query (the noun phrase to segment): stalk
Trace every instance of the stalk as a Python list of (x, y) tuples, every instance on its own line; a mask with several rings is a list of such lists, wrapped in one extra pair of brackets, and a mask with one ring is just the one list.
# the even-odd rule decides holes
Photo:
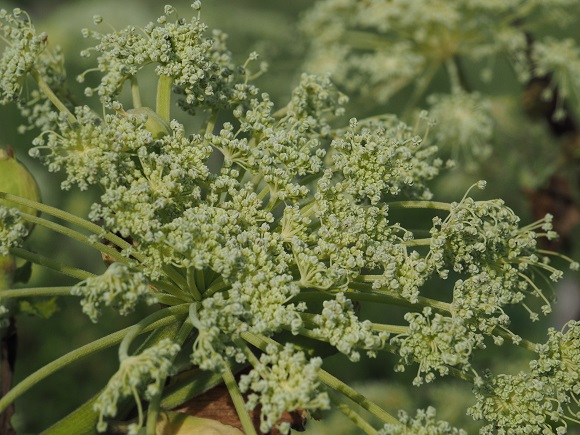
[(377, 431), (361, 416), (355, 411), (340, 397), (334, 397), (334, 395), (330, 396), (332, 404), (348, 418), (352, 421), (368, 435), (378, 435), (378, 431)]
[(340, 380), (324, 370), (320, 370), (319, 375), (319, 379), (330, 388), (342, 394), (373, 415), (378, 418), (383, 422), (389, 424), (401, 424), (398, 420), (361, 394)]
[(84, 228), (93, 233), (98, 235), (114, 244), (120, 248), (126, 250), (131, 250), (131, 255), (142, 263), (146, 258), (141, 254), (134, 252), (134, 247), (124, 239), (112, 233), (106, 231), (100, 226), (89, 221), (54, 207), (49, 206), (45, 204), (5, 192), (0, 192), (0, 199), (4, 199), (11, 202), (31, 208), (40, 212), (45, 213)]
[(83, 234), (61, 225), (36, 216), (21, 212), (20, 216), (26, 220), (35, 224), (37, 224), (51, 230), (64, 235), (70, 238), (94, 248), (103, 253), (107, 254), (112, 258), (119, 262), (128, 263), (128, 258), (124, 256), (116, 250), (102, 243), (94, 241), (90, 238)]
[(131, 93), (133, 105), (134, 108), (138, 108), (142, 107), (142, 104), (140, 92), (137, 78), (133, 75), (130, 80), (131, 80)]
[(234, 376), (230, 368), (227, 363), (222, 376), (233, 402), (244, 431), (245, 435), (257, 435), (254, 425), (246, 408), (243, 397), (239, 389)]
[(156, 112), (168, 125), (170, 121), (171, 93), (173, 80), (170, 76), (161, 75), (158, 80), (157, 92), (156, 101)]
[[(163, 393), (165, 382), (167, 378), (167, 373), (164, 380), (162, 380), (160, 387), (160, 391), (154, 396), (150, 402), (148, 410), (146, 426), (146, 435), (156, 435), (156, 426), (161, 405), (161, 400)], [(179, 330), (174, 340), (174, 342), (182, 346), (185, 341), (188, 337), (192, 330), (194, 325), (187, 318)]]
[(56, 95), (36, 70), (34, 68), (29, 71), (31, 75), (38, 85), (41, 90), (60, 112), (64, 112), (67, 116), (70, 123), (73, 124), (77, 123), (77, 120), (73, 113), (68, 109)]
[(40, 287), (34, 288), (12, 289), (8, 289), (0, 293), (0, 299), (14, 298), (37, 297), (64, 296), (71, 296), (70, 291), (72, 287), (68, 286), (63, 287)]
[(389, 202), (388, 205), (390, 209), (395, 209), (399, 208), (406, 209), (429, 209), (440, 210), (448, 212), (451, 211), (451, 206), (449, 203), (434, 201), (410, 200), (408, 201), (397, 201)]
[(82, 280), (95, 276), (93, 273), (74, 267), (65, 265), (57, 261), (39, 254), (31, 252), (22, 248), (13, 247), (9, 249), (11, 254), (31, 262), (51, 269), (66, 275)]

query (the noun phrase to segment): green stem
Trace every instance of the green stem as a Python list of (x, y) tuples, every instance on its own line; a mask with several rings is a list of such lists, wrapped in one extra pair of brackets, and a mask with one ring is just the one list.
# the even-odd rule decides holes
[(173, 82), (173, 78), (165, 75), (161, 75), (158, 80), (157, 92), (156, 101), (156, 112), (166, 123), (170, 123), (171, 95), (172, 86)]
[(218, 115), (218, 111), (216, 110), (211, 113), (211, 114), (207, 120), (205, 127), (205, 134), (212, 134), (217, 120)]
[(189, 266), (186, 270), (186, 279), (189, 291), (195, 291), (199, 292), (199, 290), (196, 285), (195, 281), (195, 277), (194, 268)]
[(233, 341), (236, 346), (242, 350), (248, 360), (248, 362), (256, 369), (260, 368), (260, 363), (258, 359), (246, 343), (245, 341), (244, 341), (239, 338), (233, 338)]
[(373, 331), (382, 332), (387, 332), (391, 334), (397, 334), (395, 335), (404, 334), (408, 334), (409, 332), (409, 326), (384, 324), (372, 323), (372, 327), (371, 327)]
[(38, 297), (61, 296), (71, 296), (70, 292), (71, 288), (70, 286), (68, 287), (40, 287), (36, 288), (14, 289), (10, 289), (0, 292), (0, 299), (12, 298), (27, 297)]
[(119, 358), (121, 362), (129, 357), (129, 348), (133, 340), (152, 324), (166, 317), (170, 317), (176, 319), (182, 314), (188, 313), (190, 304), (188, 303), (181, 304), (162, 309), (148, 316), (136, 324), (130, 327), (128, 332), (124, 337), (119, 347)]
[(57, 261), (41, 255), (39, 254), (33, 253), (22, 248), (13, 247), (9, 249), (11, 254), (31, 262), (54, 270), (66, 275), (82, 280), (83, 280), (96, 275), (92, 273), (75, 267), (65, 265)]
[[(536, 353), (537, 351), (538, 344), (525, 339), (519, 337), (520, 339), (518, 345), (529, 351)], [(496, 327), (492, 332), (496, 333), (506, 339), (513, 340), (515, 334), (508, 330), (503, 328)]]
[(440, 210), (448, 212), (451, 211), (451, 205), (448, 203), (432, 201), (423, 201), (419, 200), (415, 201), (410, 200), (408, 201), (399, 201), (389, 202), (388, 205), (390, 209), (395, 209), (399, 208), (408, 209), (418, 209), (416, 208), (425, 209), (431, 209)]
[[(451, 366), (447, 366), (449, 370), (450, 374), (458, 378), (459, 379), (469, 382), (474, 385), (476, 379), (474, 374), (468, 373)], [(417, 360), (414, 361), (418, 362)]]
[(389, 424), (401, 424), (398, 420), (361, 394), (348, 385), (324, 370), (320, 370), (318, 374), (320, 380), (330, 388), (342, 394), (379, 419), (383, 422)]
[(341, 396), (335, 395), (331, 395), (330, 398), (333, 405), (367, 434), (370, 435), (378, 435), (378, 431), (377, 431), (362, 417), (347, 404)]
[(224, 281), (222, 277), (221, 276), (213, 282), (208, 288), (205, 293), (205, 295), (207, 298), (212, 296), (219, 291), (225, 290), (226, 289), (230, 287), (230, 285)]
[(222, 376), (225, 384), (228, 389), (231, 398), (233, 402), (244, 431), (245, 435), (257, 435), (253, 422), (245, 406), (244, 399), (239, 389), (234, 376), (230, 368), (226, 363)]
[(159, 303), (163, 305), (167, 305), (170, 306), (182, 304), (183, 302), (187, 302), (182, 299), (173, 295), (160, 294), (156, 295), (155, 295)]
[[(165, 378), (161, 379), (159, 392), (154, 396), (150, 402), (147, 414), (146, 429), (146, 435), (156, 435), (156, 426), (161, 405), (161, 400), (167, 375), (166, 373), (164, 377)], [(173, 341), (181, 346), (182, 346), (185, 341), (188, 337), (192, 330), (193, 326), (188, 317), (182, 325)]]
[[(153, 286), (164, 291), (169, 294), (168, 297), (175, 299), (175, 303), (168, 303), (168, 305), (174, 305), (185, 302), (191, 302), (191, 295), (185, 292), (180, 288), (172, 282), (162, 281), (153, 282)], [(161, 294), (157, 296), (160, 302), (160, 303), (164, 303), (159, 298), (159, 296), (166, 296)]]
[(201, 293), (195, 288), (189, 288), (187, 280), (174, 266), (168, 265), (163, 266), (163, 270), (173, 281), (181, 290), (181, 294), (185, 297), (186, 300), (189, 300), (188, 293), (188, 289), (195, 301), (201, 301), (202, 297)]
[[(452, 308), (451, 304), (436, 300), (419, 296), (417, 302), (413, 303), (406, 299), (394, 293), (387, 290), (382, 290), (379, 292), (372, 290), (372, 286), (368, 284), (360, 282), (350, 282), (349, 287), (362, 289), (365, 291), (348, 291), (346, 294), (349, 299), (359, 301), (364, 301), (385, 304), (392, 304), (409, 308), (415, 311), (421, 311), (423, 307), (429, 306), (437, 312), (444, 314), (448, 314), (452, 312)], [(291, 300), (294, 302), (318, 302), (333, 299), (334, 295), (321, 291), (304, 291)]]
[(431, 238), (425, 238), (421, 239), (417, 239), (405, 241), (401, 244), (408, 247), (417, 246), (430, 246), (431, 242)]
[(351, 292), (347, 293), (348, 297), (353, 300), (386, 303), (393, 303), (402, 306), (412, 308), (417, 311), (419, 311), (424, 307), (430, 307), (434, 310), (440, 313), (448, 314), (452, 312), (452, 304), (433, 299), (419, 296), (416, 303), (413, 303), (402, 297), (392, 294), (389, 292), (385, 291), (385, 294), (377, 293)]
[(5, 192), (0, 192), (0, 199), (4, 199), (8, 201), (34, 209), (79, 226), (109, 241), (122, 249), (130, 250), (133, 257), (142, 262), (146, 259), (144, 255), (134, 252), (134, 247), (124, 239), (112, 233), (106, 231), (100, 226), (89, 221), (54, 207), (49, 206), (45, 204)]
[(196, 268), (194, 272), (194, 280), (196, 284), (195, 288), (200, 289), (201, 292), (205, 291), (206, 287), (205, 281), (204, 270)]
[(446, 69), (449, 76), (451, 92), (452, 94), (456, 94), (462, 91), (462, 86), (459, 73), (458, 66), (453, 58), (449, 58), (445, 63)]
[(40, 89), (59, 111), (66, 113), (70, 123), (73, 124), (77, 123), (77, 119), (56, 95), (40, 75), (37, 70), (33, 68), (29, 71), (31, 75), (37, 83)]
[[(132, 327), (128, 327), (99, 339), (72, 351), (49, 363), (27, 377), (15, 386), (0, 399), (0, 413), (4, 411), (12, 402), (36, 384), (57, 371), (72, 363), (97, 352), (117, 344), (131, 331)], [(149, 325), (140, 332), (143, 333), (166, 326), (175, 321), (175, 315), (184, 310), (179, 306), (173, 308), (172, 314)]]
[(257, 348), (265, 352), (268, 344), (271, 344), (277, 347), (282, 347), (279, 343), (274, 340), (270, 338), (245, 331), (245, 332), (240, 333), (240, 337), (247, 342), (251, 344)]
[(107, 254), (112, 258), (119, 262), (128, 263), (128, 258), (124, 256), (116, 250), (102, 243), (94, 241), (90, 238), (83, 234), (59, 224), (36, 216), (21, 212), (20, 214), (25, 220), (39, 225), (56, 232), (94, 248), (103, 253)]

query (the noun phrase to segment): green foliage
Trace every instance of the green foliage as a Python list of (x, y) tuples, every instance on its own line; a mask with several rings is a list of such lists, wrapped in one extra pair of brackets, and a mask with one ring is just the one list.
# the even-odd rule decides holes
[[(578, 326), (571, 322), (565, 334), (550, 330), (547, 344), (534, 344), (510, 330), (512, 308), (529, 312), (532, 320), (552, 310), (544, 289), (563, 275), (549, 260), (558, 256), (578, 270), (578, 262), (540, 247), (540, 241), (555, 239), (550, 215), (526, 226), (502, 200), (475, 201), (467, 194), (457, 203), (436, 202), (428, 185), (447, 164), (437, 156), (430, 136), (460, 147), (473, 138), (474, 158), (484, 157), (491, 135), (489, 108), (480, 95), (457, 90), (449, 96), (435, 94), (430, 102), (440, 124), (436, 125), (423, 112), (414, 128), (391, 115), (341, 121), (347, 99), (326, 75), (302, 74), (286, 105), (280, 106), (252, 82), (265, 71), (253, 52), (239, 65), (226, 47), (224, 33), (207, 31), (198, 1), (193, 4), (193, 19), (184, 19), (169, 5), (156, 23), (110, 31), (99, 15), (93, 21), (107, 31), (82, 31), (97, 42), (81, 56), (97, 55), (96, 67), (79, 76), (81, 82), (96, 72), (100, 80), (86, 88), (84, 98), (98, 96), (99, 112), (66, 87), (60, 54), (47, 56), (45, 34), (37, 34), (26, 13), (1, 11), (5, 50), (0, 65), (2, 103), (17, 102), (30, 127), (41, 130), (29, 152), (52, 171), (66, 174), (61, 189), (99, 190), (87, 219), (4, 191), (0, 184), (0, 200), (43, 211), (45, 218), (0, 205), (0, 254), (13, 255), (73, 277), (74, 286), (4, 290), (0, 299), (36, 296), (77, 296), (90, 319), (97, 322), (104, 306), (129, 316), (142, 300), (150, 306), (135, 324), (74, 351), (35, 372), (0, 399), (0, 411), (42, 379), (75, 360), (119, 343), (119, 369), (93, 404), (97, 430), (154, 434), (165, 413), (204, 392), (203, 372), (210, 372), (226, 384), (245, 433), (291, 430), (285, 414), (306, 411), (316, 413), (334, 405), (367, 433), (465, 433), (438, 419), (431, 407), (411, 418), (403, 412), (396, 418), (326, 371), (321, 356), (330, 347), (356, 364), (363, 354), (375, 358), (388, 351), (397, 357), (396, 372), (418, 364), (415, 386), (451, 375), (473, 384), (477, 403), (468, 410), (474, 418), (485, 420), (484, 434), (496, 428), (510, 434), (522, 427), (531, 434), (578, 423)], [(483, 42), (472, 35), (487, 31), (482, 15), (508, 11), (508, 6), (476, 2), (394, 2), (389, 9), (381, 2), (369, 2), (368, 11), (351, 4), (325, 1), (308, 20), (324, 27), (321, 40), (328, 41), (344, 30), (340, 20), (346, 16), (413, 34), (413, 47), (395, 42), (393, 62), (407, 66), (386, 71), (387, 81), (398, 85), (453, 57), (456, 46), (476, 57), (513, 48), (500, 30)], [(26, 225), (32, 223), (66, 236), (102, 253), (110, 264), (104, 274), (73, 267), (25, 248)], [(527, 374), (490, 376), (473, 356), (493, 345), (503, 345), (504, 339), (538, 355)], [(401, 314), (370, 321), (360, 313), (359, 302), (380, 307), (403, 306)], [(150, 75), (157, 83), (154, 109), (142, 103), (151, 101), (140, 81)], [(362, 88), (362, 81), (384, 86), (371, 68), (347, 87)], [(356, 64), (369, 68), (377, 61), (369, 54), (352, 54)], [(179, 404), (168, 399), (183, 384), (192, 386)], [(559, 76), (561, 97), (569, 95), (569, 70)], [(377, 429), (357, 413), (362, 408), (381, 422)], [(551, 71), (561, 67), (556, 57), (536, 64)], [(26, 95), (22, 86), (29, 76), (39, 87)], [(126, 411), (126, 397), (133, 397), (137, 412)], [(122, 103), (123, 88), (130, 88), (131, 103)], [(362, 44), (367, 36), (354, 32), (347, 35)], [(307, 353), (300, 343), (305, 337), (314, 345)], [(132, 350), (139, 335), (148, 333), (150, 337)], [(249, 412), (260, 413), (256, 428)], [(410, 213), (414, 219), (399, 219), (401, 211)], [(251, 367), (248, 373), (236, 373), (243, 365)], [(449, 74), (458, 80), (453, 63)], [(530, 8), (546, 7), (532, 1)], [(16, 69), (11, 59), (21, 59)]]

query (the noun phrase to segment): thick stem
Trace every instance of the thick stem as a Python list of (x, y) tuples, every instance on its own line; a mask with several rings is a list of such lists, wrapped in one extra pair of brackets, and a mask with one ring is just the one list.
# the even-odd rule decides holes
[(330, 388), (342, 394), (379, 419), (383, 422), (389, 424), (400, 424), (398, 420), (361, 394), (340, 380), (324, 370), (320, 370), (318, 376), (321, 381)]
[(244, 399), (239, 389), (234, 376), (229, 366), (227, 364), (222, 374), (225, 384), (228, 389), (231, 398), (233, 402), (243, 428), (246, 435), (257, 435), (253, 422), (245, 406)]
[(102, 243), (95, 241), (83, 234), (61, 225), (36, 216), (21, 212), (19, 215), (29, 222), (34, 223), (61, 234), (94, 248), (107, 255), (118, 262), (127, 263), (128, 259), (116, 250)]
[(65, 265), (57, 261), (39, 254), (33, 253), (22, 248), (13, 247), (9, 249), (11, 254), (35, 264), (41, 265), (77, 279), (83, 280), (96, 275), (92, 273), (75, 267)]
[(432, 201), (423, 201), (419, 200), (415, 201), (409, 200), (411, 201), (399, 201), (389, 202), (388, 205), (390, 209), (402, 208), (405, 209), (431, 209), (440, 210), (448, 212), (451, 210), (451, 205), (448, 203)]
[[(156, 435), (156, 426), (161, 406), (161, 400), (163, 393), (165, 382), (167, 378), (167, 374), (165, 374), (164, 379), (161, 379), (159, 392), (154, 396), (150, 402), (147, 414), (146, 431), (146, 435)], [(185, 341), (188, 337), (192, 330), (194, 325), (187, 318), (179, 330), (174, 340), (174, 342), (182, 346)]]
[(137, 252), (134, 252), (134, 247), (124, 239), (112, 233), (106, 231), (100, 226), (89, 221), (54, 207), (24, 198), (19, 196), (4, 192), (0, 192), (0, 199), (4, 199), (11, 202), (31, 208), (58, 218), (71, 223), (77, 225), (90, 231), (109, 241), (122, 249), (131, 251), (132, 256), (138, 260), (143, 262), (146, 258)]
[(173, 80), (170, 76), (161, 75), (158, 80), (157, 92), (156, 101), (156, 112), (165, 122), (169, 124), (170, 120), (171, 98), (171, 93)]
[(367, 421), (349, 406), (340, 395), (331, 395), (330, 397), (333, 405), (367, 434), (370, 435), (377, 435), (378, 433)]
[(70, 296), (71, 286), (66, 286), (64, 287), (41, 287), (35, 288), (13, 289), (9, 289), (5, 291), (0, 292), (0, 300), (8, 298), (29, 297), (39, 297), (62, 296)]

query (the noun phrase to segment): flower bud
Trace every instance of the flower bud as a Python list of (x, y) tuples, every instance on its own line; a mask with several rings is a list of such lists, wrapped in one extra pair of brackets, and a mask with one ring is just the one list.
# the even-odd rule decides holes
[[(38, 185), (32, 175), (23, 164), (18, 161), (14, 156), (12, 149), (0, 149), (0, 192), (10, 193), (34, 201), (40, 201), (40, 194)], [(29, 207), (16, 204), (10, 201), (0, 199), (0, 205), (12, 208), (16, 208), (24, 213), (36, 215), (38, 211)]]

